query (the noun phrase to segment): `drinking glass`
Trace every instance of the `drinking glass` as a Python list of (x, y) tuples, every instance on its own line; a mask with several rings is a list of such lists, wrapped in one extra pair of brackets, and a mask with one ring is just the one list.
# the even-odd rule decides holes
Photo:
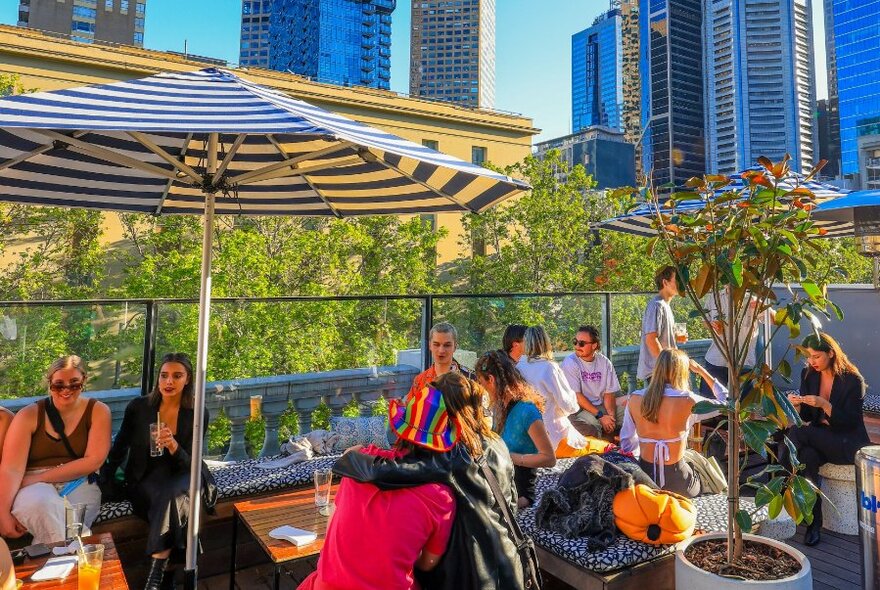
[(79, 536), (82, 535), (86, 509), (87, 505), (82, 503), (72, 504), (66, 503), (65, 508), (65, 539), (68, 543), (74, 540)]
[(150, 429), (150, 457), (157, 457), (163, 455), (164, 448), (159, 445), (158, 440), (160, 430), (164, 427), (164, 423), (151, 423), (149, 427)]
[(675, 338), (677, 344), (682, 344), (688, 342), (688, 336), (687, 325), (684, 323), (675, 323), (673, 330)]
[(104, 545), (98, 544), (88, 544), (83, 546), (82, 550), (77, 553), (78, 559), (78, 590), (99, 590), (100, 577), (104, 551)]
[(332, 479), (332, 469), (328, 468), (321, 468), (314, 471), (315, 495), (315, 506), (322, 507), (328, 506), (329, 502)]

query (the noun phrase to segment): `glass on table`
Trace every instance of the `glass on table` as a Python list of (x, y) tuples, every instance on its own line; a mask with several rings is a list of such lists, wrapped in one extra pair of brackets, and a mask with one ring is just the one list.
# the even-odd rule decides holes
[(688, 340), (688, 335), (687, 324), (683, 323), (675, 323), (673, 329), (674, 336), (677, 344), (685, 344)]
[(78, 537), (82, 535), (83, 531), (85, 516), (87, 505), (82, 503), (72, 504), (65, 502), (65, 539), (68, 543), (74, 540)]
[(104, 545), (98, 544), (85, 544), (77, 554), (78, 590), (99, 590), (101, 573), (104, 551)]
[(315, 494), (315, 505), (319, 507), (326, 507), (329, 503), (332, 479), (332, 468), (320, 468), (315, 470), (314, 474)]

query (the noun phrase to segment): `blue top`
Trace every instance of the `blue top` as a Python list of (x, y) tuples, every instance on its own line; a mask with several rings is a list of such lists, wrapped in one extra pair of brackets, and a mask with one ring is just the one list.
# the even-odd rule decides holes
[(510, 453), (533, 454), (539, 452), (528, 433), (530, 426), (537, 420), (542, 420), (542, 414), (532, 402), (519, 401), (509, 410), (501, 437), (507, 446)]

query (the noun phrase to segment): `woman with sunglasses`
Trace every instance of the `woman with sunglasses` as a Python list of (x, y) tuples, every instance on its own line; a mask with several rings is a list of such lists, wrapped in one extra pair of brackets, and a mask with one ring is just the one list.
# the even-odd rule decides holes
[[(173, 549), (182, 552), (185, 548), (186, 532), (189, 515), (190, 451), (193, 439), (194, 391), (192, 362), (185, 353), (168, 353), (162, 357), (155, 386), (149, 395), (137, 397), (127, 405), (120, 429), (115, 438), (106, 463), (101, 472), (102, 482), (115, 483), (117, 469), (124, 463), (124, 493), (132, 504), (134, 513), (149, 524), (146, 551), (150, 563), (145, 589), (174, 588), (174, 578), (170, 563)], [(208, 424), (207, 410), (204, 420)], [(154, 441), (153, 427), (156, 432)]]
[(476, 364), (476, 380), (487, 390), (494, 413), (494, 431), (499, 434), (507, 446), (514, 466), (514, 479), (518, 495), (518, 508), (526, 508), (535, 502), (535, 488), (538, 467), (553, 467), (556, 463), (554, 450), (542, 418), (545, 403), (543, 398), (528, 384), (505, 351), (492, 351), (483, 355)]
[(65, 540), (65, 504), (86, 504), (83, 528), (88, 529), (98, 514), (101, 497), (95, 474), (103, 463), (110, 448), (111, 412), (104, 403), (81, 396), (87, 377), (83, 361), (76, 355), (61, 357), (51, 365), (47, 373), (49, 396), (18, 411), (9, 428), (0, 463), (0, 534), (5, 537), (18, 538), (28, 531), (34, 536), (33, 543), (52, 543)]

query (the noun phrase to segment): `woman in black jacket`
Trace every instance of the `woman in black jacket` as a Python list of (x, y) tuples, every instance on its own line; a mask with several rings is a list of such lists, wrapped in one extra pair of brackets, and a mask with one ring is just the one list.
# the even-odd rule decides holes
[(437, 566), (429, 572), (416, 572), (418, 581), (425, 590), (445, 589), (454, 590), (520, 590), (524, 588), (522, 563), (492, 491), (479, 465), (484, 461), (494, 474), (510, 511), (515, 514), (517, 497), (513, 479), (513, 466), (504, 442), (490, 430), (483, 416), (484, 388), (458, 373), (446, 373), (430, 384), (442, 392), (449, 412), (457, 420), (467, 420), (471, 430), (478, 433), (480, 439), (470, 444), (457, 444), (448, 453), (412, 453), (398, 460), (385, 459), (356, 452), (348, 452), (335, 463), (334, 473), (368, 483), (383, 489), (398, 489), (430, 482), (444, 483), (451, 487), (456, 497), (456, 512), (451, 535), (447, 549)]
[[(174, 588), (173, 574), (165, 574), (172, 550), (185, 548), (186, 532), (189, 510), (190, 451), (192, 447), (193, 405), (193, 368), (188, 356), (182, 353), (170, 353), (163, 356), (156, 385), (148, 396), (133, 399), (126, 408), (121, 428), (117, 434), (102, 472), (104, 482), (112, 482), (119, 466), (127, 459), (124, 471), (125, 494), (132, 503), (135, 514), (147, 521), (150, 528), (146, 548), (151, 560), (146, 589)], [(150, 425), (158, 421), (162, 425), (158, 431), (157, 445), (161, 450), (161, 455), (151, 457), (151, 438)]]
[[(857, 451), (870, 442), (865, 426), (862, 412), (865, 383), (857, 368), (851, 363), (837, 342), (824, 332), (807, 337), (801, 344), (807, 357), (807, 367), (802, 371), (800, 394), (790, 394), (789, 399), (798, 411), (805, 425), (789, 429), (787, 436), (797, 449), (797, 460), (805, 465), (804, 476), (818, 486), (819, 468), (826, 463), (852, 465)], [(819, 542), (822, 523), (821, 499), (817, 497), (813, 510), (813, 519), (806, 529), (804, 544), (811, 547)], [(787, 448), (783, 445), (780, 458), (783, 464), (790, 464)]]

